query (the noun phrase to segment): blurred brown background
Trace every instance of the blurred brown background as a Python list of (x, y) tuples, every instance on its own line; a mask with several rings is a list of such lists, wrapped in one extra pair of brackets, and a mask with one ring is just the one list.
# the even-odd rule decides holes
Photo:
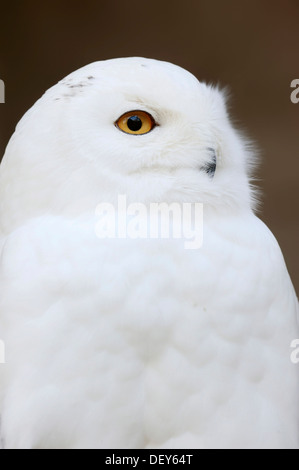
[(299, 270), (297, 248), (299, 229), (297, 207), (299, 193), (298, 182), (299, 158), (299, 104), (293, 104), (290, 100), (290, 82), (299, 77), (299, 0), (293, 0), (213, 0), (153, 0), (101, 1), (15, 0), (1, 5), (0, 54), (0, 78), (6, 83), (6, 104), (0, 104), (0, 155), (2, 155), (9, 138), (21, 116), (47, 88), (72, 71), (90, 62), (109, 58), (135, 55), (161, 59), (176, 63), (192, 72), (201, 80), (216, 82), (230, 87), (232, 94), (231, 106), (232, 114), (236, 121), (258, 145), (261, 150), (262, 162), (257, 174), (264, 196), (259, 216), (263, 219), (274, 233), (282, 248), (292, 279), (299, 293)]

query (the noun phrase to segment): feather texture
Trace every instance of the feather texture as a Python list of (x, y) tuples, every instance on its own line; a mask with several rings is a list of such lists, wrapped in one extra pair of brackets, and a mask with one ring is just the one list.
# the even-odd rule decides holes
[[(0, 171), (0, 287), (0, 336), (6, 347), (6, 365), (0, 365), (1, 433), (5, 448), (299, 448), (298, 368), (290, 361), (290, 343), (298, 334), (298, 302), (279, 247), (271, 232), (253, 213), (253, 194), (249, 184), (248, 165), (251, 156), (242, 138), (231, 126), (221, 92), (196, 80), (191, 74), (173, 65), (143, 58), (128, 58), (95, 63), (75, 72), (47, 92), (21, 120), (8, 146)], [(116, 204), (118, 194), (125, 194), (129, 202), (143, 203), (147, 208), (151, 202), (203, 203), (203, 246), (196, 250), (186, 250), (182, 239), (160, 239), (100, 238), (96, 236), (94, 214), (98, 203)], [(152, 114), (159, 126), (144, 136), (125, 135), (114, 126), (115, 119), (131, 109), (141, 109)], [(211, 161), (211, 147), (217, 153), (217, 166), (213, 177), (201, 169)]]

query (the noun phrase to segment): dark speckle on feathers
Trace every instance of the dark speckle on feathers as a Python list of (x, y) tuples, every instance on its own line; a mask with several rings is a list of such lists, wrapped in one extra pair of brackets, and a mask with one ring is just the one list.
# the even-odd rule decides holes
[(93, 76), (89, 76), (77, 82), (74, 82), (73, 78), (64, 79), (60, 82), (62, 86), (64, 86), (67, 90), (68, 91), (64, 93), (60, 96), (67, 98), (75, 97), (84, 92), (84, 88), (92, 86), (91, 80), (95, 78)]
[(208, 161), (202, 168), (201, 166), (201, 170), (203, 170), (211, 177), (209, 178), (213, 178), (215, 174), (217, 165), (217, 158), (215, 149), (209, 147), (207, 149), (210, 155), (210, 161)]
[(72, 85), (68, 85), (69, 88), (75, 88), (80, 87), (78, 88), (82, 87), (81, 88), (85, 86), (86, 86), (86, 84), (80, 83), (78, 84)]

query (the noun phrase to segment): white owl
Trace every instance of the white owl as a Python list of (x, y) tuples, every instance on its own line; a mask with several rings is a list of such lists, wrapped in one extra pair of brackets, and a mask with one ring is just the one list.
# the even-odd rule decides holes
[[(249, 181), (254, 155), (229, 121), (223, 96), (219, 90), (199, 82), (193, 75), (172, 64), (143, 58), (125, 58), (94, 63), (74, 72), (48, 91), (21, 120), (8, 146), (0, 168), (0, 338), (5, 346), (6, 364), (0, 364), (1, 438), (3, 447), (9, 449), (34, 448), (299, 448), (299, 369), (290, 359), (290, 344), (298, 336), (298, 303), (279, 246), (270, 231), (253, 213), (254, 197)], [(128, 204), (137, 203), (147, 209), (151, 203), (203, 204), (203, 243), (199, 249), (186, 249), (183, 237), (99, 237), (96, 230), (96, 207), (103, 202), (117, 208), (119, 195), (126, 195)], [(173, 218), (174, 230), (179, 221)]]

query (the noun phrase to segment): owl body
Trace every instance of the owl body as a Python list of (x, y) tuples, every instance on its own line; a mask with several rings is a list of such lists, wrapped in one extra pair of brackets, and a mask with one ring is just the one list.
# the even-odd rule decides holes
[[(298, 370), (290, 359), (290, 343), (298, 334), (298, 303), (278, 245), (272, 234), (254, 214), (243, 142), (229, 125), (219, 92), (199, 83), (190, 75), (171, 65), (144, 59), (124, 59), (94, 65), (75, 73), (45, 95), (21, 122), (9, 146), (0, 172), (1, 230), (1, 335), (6, 347), (6, 364), (1, 367), (1, 436), (5, 448), (298, 448)], [(120, 193), (143, 206), (143, 222), (152, 222), (149, 212), (150, 202), (203, 203), (203, 244), (196, 249), (186, 249), (184, 237), (100, 237), (96, 229), (96, 208), (99, 203), (115, 204)], [(137, 100), (143, 112), (151, 112), (157, 125), (151, 132), (139, 136), (120, 131), (114, 123), (123, 113), (136, 109)], [(146, 85), (159, 73), (164, 90), (149, 91)], [(216, 172), (206, 171), (212, 154), (217, 159)], [(45, 153), (36, 151), (45, 138), (47, 142)], [(82, 112), (76, 118), (80, 125), (74, 125), (74, 109)], [(101, 138), (97, 145), (95, 121)], [(181, 221), (173, 219), (173, 232)], [(178, 94), (176, 105), (169, 99)], [(100, 112), (93, 106), (97, 99)], [(119, 77), (127, 76), (125, 83)]]

